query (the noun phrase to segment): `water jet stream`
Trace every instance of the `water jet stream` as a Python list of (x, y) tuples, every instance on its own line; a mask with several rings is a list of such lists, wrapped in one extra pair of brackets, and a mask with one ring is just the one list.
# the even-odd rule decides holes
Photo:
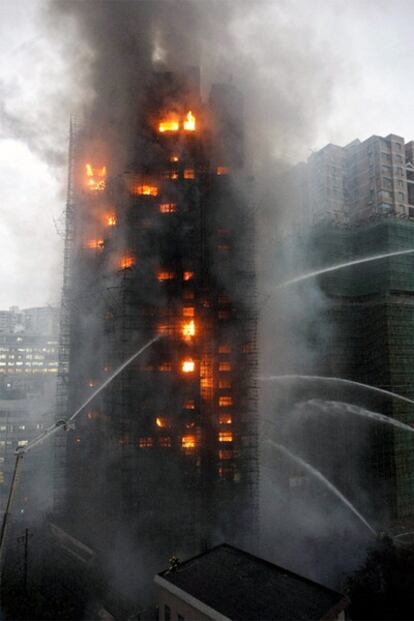
[(36, 438), (35, 438), (25, 447), (18, 452), (26, 453), (32, 449), (35, 446), (42, 442), (63, 427), (63, 428), (67, 429), (74, 420), (90, 402), (130, 364), (140, 355), (155, 342), (160, 339), (162, 335), (158, 335), (149, 341), (128, 359), (119, 366), (85, 401), (70, 417), (68, 420), (62, 421), (58, 421), (49, 427)]
[(405, 250), (390, 252), (354, 260), (331, 266), (300, 275), (280, 284), (275, 287), (276, 290), (326, 273), (339, 270), (348, 267), (360, 264), (374, 261), (407, 254), (414, 253), (414, 249), (408, 249), (410, 250)]
[(271, 444), (275, 448), (304, 468), (311, 474), (321, 482), (338, 498), (348, 507), (369, 530), (374, 536), (378, 535), (375, 531), (368, 522), (359, 512), (349, 500), (325, 477), (322, 473), (298, 456), (294, 454), (287, 448), (269, 439), (266, 441)]
[(402, 430), (414, 433), (414, 429), (408, 425), (393, 418), (386, 415), (368, 410), (345, 402), (325, 400), (316, 399), (312, 399), (300, 404), (303, 405), (308, 405), (315, 406), (321, 409), (325, 412), (329, 412), (333, 411), (340, 412), (344, 410), (349, 413), (358, 415), (375, 421), (393, 426)]
[(396, 393), (374, 386), (351, 380), (341, 378), (305, 375), (288, 375), (279, 375), (259, 378), (259, 381), (266, 382), (272, 381), (295, 380), (323, 381), (326, 382), (341, 383), (345, 385), (352, 385), (364, 388), (384, 395), (389, 396), (414, 405), (414, 400)]

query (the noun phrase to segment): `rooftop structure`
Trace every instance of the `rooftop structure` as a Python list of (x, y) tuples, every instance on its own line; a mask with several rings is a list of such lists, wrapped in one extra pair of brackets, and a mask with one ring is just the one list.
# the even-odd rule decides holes
[(163, 621), (174, 619), (227, 620), (243, 621), (260, 620), (277, 620), (292, 621), (316, 619), (344, 619), (344, 611), (350, 602), (345, 596), (283, 568), (263, 560), (227, 544), (222, 544), (200, 555), (190, 559), (158, 574), (155, 578), (159, 591), (159, 618)]

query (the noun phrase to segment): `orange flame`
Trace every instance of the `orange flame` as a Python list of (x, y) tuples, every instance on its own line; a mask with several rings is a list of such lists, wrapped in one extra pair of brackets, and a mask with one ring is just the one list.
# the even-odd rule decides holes
[(229, 167), (223, 166), (218, 166), (216, 171), (218, 176), (224, 175), (228, 175), (230, 171)]
[(194, 372), (195, 368), (195, 364), (194, 360), (190, 359), (187, 359), (183, 361), (181, 367), (183, 372), (186, 373), (190, 373)]
[(163, 417), (156, 417), (156, 420), (155, 420), (157, 427), (161, 428), (165, 428), (170, 427), (170, 425), (168, 419)]
[(160, 212), (163, 213), (172, 213), (176, 212), (177, 206), (175, 203), (161, 203), (159, 206)]
[(196, 120), (194, 116), (191, 111), (189, 111), (186, 116), (186, 118), (184, 122), (184, 130), (187, 131), (195, 131), (196, 127)]
[(117, 219), (116, 215), (112, 214), (105, 217), (105, 224), (108, 226), (115, 226), (117, 223)]
[(92, 239), (94, 240), (88, 240), (87, 245), (88, 248), (91, 249), (103, 249), (104, 245), (104, 241), (102, 240), (98, 240)]
[(182, 327), (182, 333), (184, 337), (191, 337), (195, 336), (196, 332), (195, 324), (194, 320), (192, 320), (187, 323), (184, 323)]
[(101, 168), (93, 167), (88, 162), (85, 167), (86, 167), (86, 174), (87, 178), (86, 182), (87, 188), (91, 191), (102, 191), (105, 189), (106, 181), (106, 176), (107, 172), (106, 169), (106, 165)]
[(232, 442), (233, 440), (233, 436), (232, 432), (226, 431), (222, 431), (224, 432), (219, 432), (218, 437), (219, 442)]
[(194, 272), (190, 271), (186, 271), (184, 272), (183, 273), (183, 279), (184, 281), (188, 281), (194, 278)]
[(126, 269), (132, 267), (135, 263), (135, 259), (131, 256), (126, 256), (122, 257), (119, 264), (121, 270), (122, 269)]

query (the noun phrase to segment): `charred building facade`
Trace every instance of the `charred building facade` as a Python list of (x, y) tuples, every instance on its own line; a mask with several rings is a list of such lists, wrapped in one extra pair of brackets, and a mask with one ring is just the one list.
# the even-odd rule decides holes
[(75, 428), (56, 438), (55, 510), (60, 522), (70, 533), (109, 559), (115, 549), (125, 565), (131, 552), (156, 569), (170, 554), (189, 555), (218, 540), (246, 543), (245, 534), (255, 531), (257, 466), (256, 410), (256, 345), (254, 219), (249, 199), (252, 181), (244, 173), (243, 140), (243, 101), (233, 84), (214, 84), (207, 104), (201, 100), (198, 69), (180, 73), (153, 73), (143, 94), (127, 170), (111, 169), (111, 164), (85, 124), (82, 128), (72, 127), (59, 371), (58, 416), (67, 419), (117, 367), (155, 337), (160, 337), (117, 376), (78, 418)]

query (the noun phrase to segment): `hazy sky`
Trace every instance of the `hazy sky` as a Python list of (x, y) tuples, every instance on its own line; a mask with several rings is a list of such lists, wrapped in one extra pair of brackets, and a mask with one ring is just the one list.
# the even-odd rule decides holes
[[(56, 37), (48, 24), (42, 0), (0, 0), (0, 307), (41, 305), (58, 302), (62, 262), (62, 216), (64, 208), (66, 175), (65, 158), (70, 113), (88, 93), (86, 84), (79, 81), (79, 63), (87, 64), (91, 58), (90, 50), (74, 45), (75, 31), (65, 24), (65, 37)], [(250, 0), (255, 6), (254, 17), (237, 23), (240, 45), (259, 51), (263, 41), (282, 41), (286, 62), (280, 76), (284, 89), (309, 106), (307, 113), (310, 129), (303, 141), (297, 139), (288, 154), (292, 161), (303, 159), (329, 142), (345, 144), (357, 137), (363, 139), (372, 134), (396, 133), (408, 139), (414, 138), (414, 88), (412, 79), (414, 0), (375, 0), (273, 1)], [(308, 56), (312, 58), (305, 86), (301, 73), (289, 64), (290, 50), (296, 58), (302, 58), (306, 72)], [(275, 60), (269, 52), (261, 72), (262, 78)], [(318, 98), (321, 81), (321, 75), (325, 87)], [(276, 119), (269, 119), (269, 126), (277, 126)]]

